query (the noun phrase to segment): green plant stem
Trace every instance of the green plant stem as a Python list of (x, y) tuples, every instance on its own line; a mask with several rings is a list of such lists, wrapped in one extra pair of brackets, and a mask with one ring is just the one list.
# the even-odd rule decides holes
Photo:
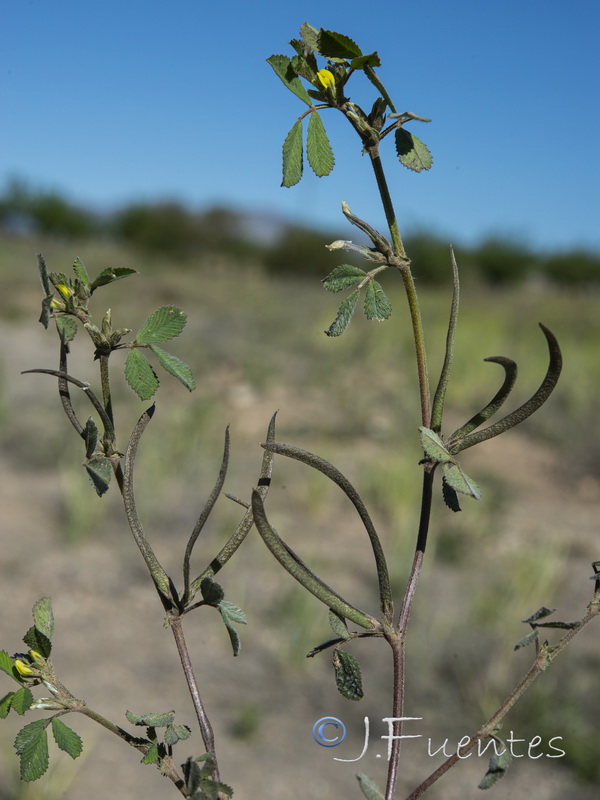
[(169, 624), (172, 630), (189, 691), (196, 713), (202, 737), (206, 751), (213, 754), (215, 767), (214, 779), (219, 782), (219, 771), (215, 745), (213, 729), (209, 720), (201, 697), (184, 635), (181, 615), (173, 614), (168, 617)]
[(395, 212), (380, 157), (378, 143), (367, 148), (370, 158), (387, 221), (396, 257), (405, 263), (400, 269), (408, 302), (413, 332), (416, 354), (421, 406), (422, 424), (428, 428), (430, 424), (431, 404), (424, 334), (417, 293), (397, 221)]
[(460, 757), (458, 752), (452, 755), (410, 794), (405, 800), (416, 800), (420, 797), (441, 777), (460, 760), (464, 758), (479, 742), (489, 737), (497, 728), (499, 724), (513, 706), (538, 677), (542, 674), (571, 641), (589, 622), (600, 614), (600, 592), (596, 592), (594, 599), (588, 606), (588, 611), (580, 621), (579, 626), (568, 630), (555, 646), (544, 645), (539, 651), (534, 662), (515, 689), (511, 692), (498, 709), (480, 729), (477, 733), (472, 736), (464, 747), (460, 748)]

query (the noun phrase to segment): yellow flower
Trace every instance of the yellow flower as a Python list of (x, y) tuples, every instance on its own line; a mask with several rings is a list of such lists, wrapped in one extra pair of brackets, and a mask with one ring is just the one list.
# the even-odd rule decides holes
[(65, 300), (67, 300), (73, 296), (74, 292), (71, 288), (63, 284), (57, 284), (55, 287)]
[(323, 88), (327, 89), (335, 85), (335, 78), (332, 72), (326, 69), (320, 69), (317, 73), (315, 84), (318, 81)]
[(28, 665), (20, 659), (16, 659), (14, 663), (15, 667), (21, 676), (25, 677), (36, 676), (39, 674), (38, 670), (33, 669)]

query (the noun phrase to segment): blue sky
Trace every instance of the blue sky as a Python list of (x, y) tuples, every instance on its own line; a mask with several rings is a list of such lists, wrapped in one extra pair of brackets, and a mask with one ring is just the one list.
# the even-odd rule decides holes
[[(12, 175), (28, 180), (34, 188), (59, 190), (73, 200), (106, 210), (133, 201), (175, 197), (199, 209), (217, 203), (346, 230), (339, 203), (345, 199), (354, 213), (376, 225), (384, 224), (368, 161), (360, 155), (359, 140), (338, 112), (323, 115), (336, 155), (336, 167), (330, 177), (318, 179), (307, 169), (299, 186), (281, 189), (281, 146), (285, 135), (305, 106), (284, 88), (264, 59), (273, 53), (292, 53), (288, 43), (304, 21), (347, 34), (367, 53), (377, 49), (383, 62), (379, 72), (398, 107), (433, 119), (410, 128), (431, 148), (436, 162), (429, 173), (413, 174), (397, 164), (392, 137), (383, 144), (383, 158), (403, 229), (428, 228), (456, 242), (470, 243), (490, 234), (508, 235), (545, 250), (580, 245), (600, 249), (599, 154), (600, 122), (598, 44), (600, 4), (586, 0), (452, 0), (326, 3), (206, 2), (199, 0), (53, 0), (9, 0), (4, 10), (0, 60), (0, 186)], [(357, 74), (348, 85), (348, 94), (359, 103), (374, 99)]]

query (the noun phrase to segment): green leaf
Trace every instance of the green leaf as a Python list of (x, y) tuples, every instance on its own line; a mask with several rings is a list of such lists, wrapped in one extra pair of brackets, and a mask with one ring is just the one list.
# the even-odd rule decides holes
[(234, 622), (241, 624), (247, 624), (247, 618), (244, 611), (238, 606), (226, 600), (222, 600), (219, 604), (220, 609)]
[(442, 479), (442, 491), (443, 499), (447, 507), (454, 512), (459, 512), (461, 509), (456, 491), (449, 485), (444, 476)]
[(269, 63), (277, 75), (282, 81), (287, 88), (309, 106), (313, 105), (305, 88), (292, 68), (291, 61), (287, 56), (274, 54), (267, 59), (267, 63)]
[(444, 477), (448, 484), (456, 491), (471, 497), (479, 501), (482, 496), (481, 490), (475, 481), (468, 477), (458, 463), (443, 463), (442, 466)]
[(318, 40), (319, 34), (319, 30), (311, 25), (307, 22), (306, 22), (300, 26), (300, 34), (302, 38), (311, 49), (315, 52), (319, 52), (319, 45)]
[(392, 312), (392, 307), (390, 302), (382, 287), (377, 281), (371, 280), (367, 285), (364, 306), (365, 316), (370, 320), (382, 321), (389, 318)]
[(225, 625), (227, 629), (232, 646), (234, 656), (238, 655), (241, 649), (241, 642), (238, 634), (232, 622), (246, 624), (246, 618), (242, 610), (238, 607), (222, 599), (218, 606), (218, 609)]
[(106, 456), (100, 455), (96, 455), (84, 462), (84, 466), (92, 484), (98, 496), (103, 496), (109, 488), (111, 478), (113, 474), (113, 470), (111, 462)]
[(283, 176), (281, 185), (288, 188), (297, 184), (301, 180), (303, 169), (302, 121), (298, 120), (293, 126), (289, 132), (283, 144)]
[(34, 624), (38, 631), (46, 636), (50, 640), (52, 640), (54, 629), (54, 620), (51, 599), (50, 597), (43, 597), (35, 603), (32, 610)]
[(350, 64), (351, 68), (355, 69), (364, 69), (365, 66), (376, 67), (382, 66), (377, 52), (370, 53), (372, 54), (357, 57), (352, 60)]
[(335, 648), (333, 652), (333, 661), (335, 672), (336, 683), (338, 690), (345, 698), (357, 701), (363, 697), (362, 678), (360, 667), (358, 661), (354, 656), (342, 649)]
[(350, 634), (345, 619), (338, 613), (330, 609), (328, 618), (330, 626), (333, 631), (337, 636), (346, 640), (350, 638)]
[(336, 59), (353, 59), (363, 55), (361, 50), (355, 42), (350, 38), (336, 32), (320, 29), (318, 36), (318, 43), (319, 51), (325, 58)]
[(338, 310), (336, 318), (325, 332), (329, 337), (340, 336), (345, 330), (349, 324), (356, 307), (359, 296), (359, 291), (355, 290), (342, 302)]
[(32, 693), (28, 687), (22, 687), (14, 693), (12, 701), (12, 707), (19, 715), (23, 715), (31, 706), (34, 700)]
[(431, 169), (433, 161), (430, 151), (424, 143), (413, 134), (401, 127), (398, 127), (395, 132), (396, 150), (400, 161), (403, 165), (412, 170), (418, 172)]
[(314, 112), (309, 115), (307, 135), (307, 157), (309, 164), (317, 177), (322, 177), (330, 174), (334, 166), (335, 161), (332, 149), (323, 123), (319, 112)]
[(452, 457), (447, 450), (444, 443), (439, 435), (431, 429), (422, 426), (419, 427), (421, 444), (425, 453), (431, 458), (442, 463), (448, 462), (452, 462)]
[(130, 268), (120, 268), (108, 268), (102, 271), (93, 281), (90, 286), (90, 293), (92, 293), (101, 286), (109, 284), (133, 274), (137, 274), (137, 270)]
[(158, 309), (149, 317), (136, 334), (135, 341), (141, 344), (147, 344), (167, 341), (176, 337), (181, 333), (186, 324), (187, 316), (182, 310), (174, 306), (166, 306)]
[(44, 658), (48, 658), (51, 653), (51, 643), (47, 636), (39, 631), (37, 628), (32, 626), (27, 632), (23, 638), (24, 643), (31, 649), (41, 654)]
[(81, 753), (83, 748), (83, 742), (77, 733), (70, 728), (57, 717), (52, 717), (52, 730), (55, 741), (59, 748), (70, 755), (74, 759), (78, 757)]
[(47, 770), (49, 761), (48, 752), (48, 739), (46, 729), (49, 720), (43, 719), (33, 721), (20, 730), (15, 739), (14, 744), (15, 749), (20, 758), (20, 776), (23, 781), (33, 781), (41, 777)]
[(538, 634), (537, 630), (533, 630), (517, 642), (514, 646), (515, 651), (524, 647), (537, 640), (538, 638)]
[(522, 621), (523, 623), (528, 624), (545, 617), (550, 615), (556, 611), (556, 608), (552, 609), (545, 607), (541, 607), (532, 615), (528, 618)]
[(0, 652), (0, 669), (12, 678), (16, 679), (15, 675), (14, 660), (6, 651), (2, 650)]
[(357, 777), (361, 791), (367, 800), (384, 800), (384, 794), (375, 782), (364, 773), (357, 773), (356, 777)]
[(497, 741), (503, 749), (503, 753), (499, 755), (493, 754), (490, 759), (488, 769), (482, 781), (478, 784), (478, 788), (483, 790), (491, 787), (500, 779), (504, 776), (513, 759), (512, 755), (502, 740), (496, 740), (494, 736), (494, 741)]
[(155, 764), (159, 761), (159, 756), (158, 743), (154, 742), (150, 747), (146, 753), (141, 761), (142, 764)]
[(192, 370), (186, 363), (154, 344), (149, 347), (157, 358), (162, 367), (181, 382), (189, 391), (193, 391), (196, 387), (195, 379)]
[(55, 316), (56, 327), (61, 340), (64, 345), (68, 345), (69, 342), (73, 340), (78, 330), (78, 326), (76, 320), (69, 316), (61, 315)]
[(334, 293), (358, 284), (366, 277), (366, 272), (359, 268), (348, 264), (342, 264), (335, 268), (322, 282), (325, 288), (329, 291)]
[(12, 703), (13, 697), (15, 696), (15, 692), (10, 692), (0, 699), (0, 719), (4, 719), (8, 716)]
[(535, 623), (535, 628), (548, 628), (568, 630), (574, 629), (580, 626), (581, 622), (579, 620), (566, 622), (561, 621), (549, 622)]
[(219, 584), (210, 577), (206, 577), (201, 582), (200, 587), (203, 598), (207, 604), (217, 606), (224, 596), (224, 591), (220, 584)]
[(139, 715), (129, 711), (126, 711), (126, 716), (129, 721), (136, 726), (153, 727), (165, 727), (172, 724), (176, 712), (172, 711), (163, 713), (152, 713)]
[(98, 429), (91, 416), (87, 421), (83, 431), (86, 448), (86, 458), (90, 459), (93, 455), (98, 441)]
[(302, 55), (295, 55), (291, 61), (291, 69), (300, 77), (312, 83), (317, 71), (317, 65), (311, 66)]
[(130, 350), (125, 365), (125, 377), (129, 385), (142, 400), (147, 400), (156, 392), (159, 386), (159, 381), (154, 371), (146, 358), (142, 355), (138, 349), (135, 348)]
[(82, 261), (78, 258), (76, 258), (73, 264), (73, 269), (77, 278), (84, 287), (90, 287), (90, 280), (86, 269)]
[(191, 729), (184, 725), (171, 725), (166, 728), (164, 736), (164, 743), (168, 746), (172, 747), (180, 740), (184, 740), (189, 738), (191, 734)]

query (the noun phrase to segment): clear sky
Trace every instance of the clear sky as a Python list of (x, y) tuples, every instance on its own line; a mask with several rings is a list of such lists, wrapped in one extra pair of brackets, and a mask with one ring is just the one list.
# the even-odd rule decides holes
[[(433, 119), (410, 128), (431, 148), (436, 162), (429, 173), (412, 174), (397, 164), (392, 136), (382, 146), (390, 183), (403, 229), (426, 227), (457, 242), (471, 243), (488, 234), (510, 235), (542, 249), (582, 245), (600, 249), (600, 65), (599, 61), (600, 3), (591, 0), (439, 0), (360, 2), (301, 2), (166, 0), (8, 0), (4, 6), (0, 50), (0, 185), (13, 175), (28, 180), (34, 188), (58, 190), (73, 200), (106, 210), (131, 201), (176, 198), (201, 209), (217, 202), (255, 211), (274, 212), (306, 223), (345, 226), (339, 204), (345, 199), (354, 213), (376, 225), (383, 222), (367, 159), (361, 158), (359, 140), (338, 112), (323, 115), (336, 155), (336, 167), (330, 177), (318, 179), (308, 170), (298, 187), (281, 189), (281, 142), (305, 105), (284, 88), (265, 60), (272, 53), (293, 54), (288, 44), (303, 21), (347, 34), (367, 53), (377, 49), (383, 62), (379, 72), (398, 107)], [(348, 94), (360, 103), (367, 95), (357, 74), (348, 85)]]

